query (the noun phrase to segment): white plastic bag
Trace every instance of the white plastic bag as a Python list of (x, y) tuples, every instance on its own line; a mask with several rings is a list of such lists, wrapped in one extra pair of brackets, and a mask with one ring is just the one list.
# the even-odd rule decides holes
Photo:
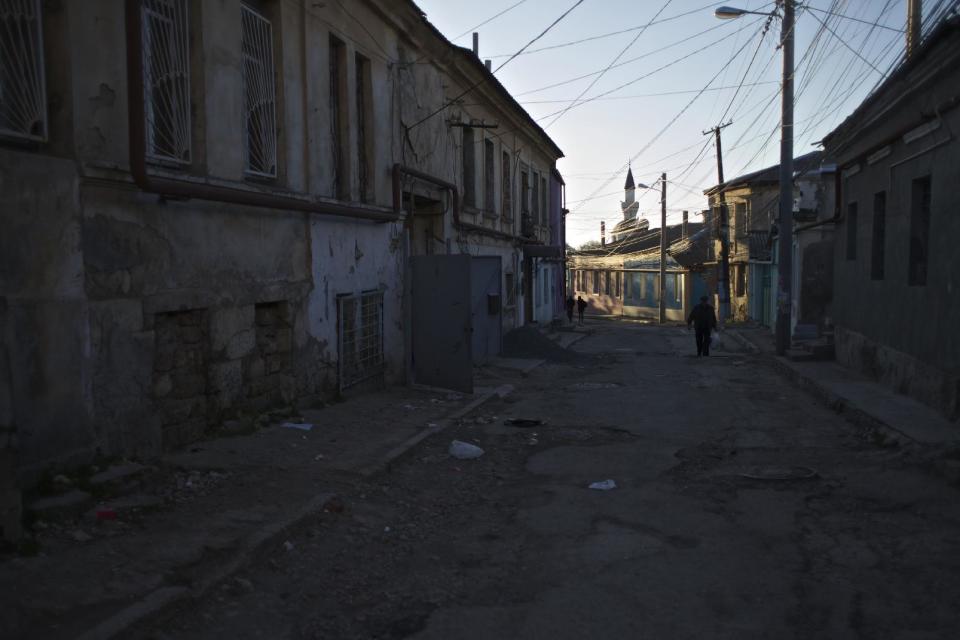
[(589, 489), (605, 491), (616, 489), (617, 485), (615, 481), (611, 479), (591, 483), (588, 487)]
[(449, 449), (449, 453), (452, 457), (463, 460), (478, 458), (484, 454), (484, 450), (478, 446), (457, 440), (451, 442)]

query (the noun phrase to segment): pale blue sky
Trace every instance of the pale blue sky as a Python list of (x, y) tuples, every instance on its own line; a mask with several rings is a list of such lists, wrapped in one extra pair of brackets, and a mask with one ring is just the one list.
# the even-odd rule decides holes
[[(648, 27), (631, 45), (639, 30), (519, 56), (496, 75), (543, 126), (598, 78), (591, 76), (548, 89), (544, 87), (602, 70), (629, 44), (618, 64), (599, 79), (583, 98), (609, 92), (605, 97), (571, 109), (546, 129), (567, 155), (558, 165), (568, 185), (568, 241), (574, 246), (599, 237), (600, 219), (610, 226), (620, 219), (619, 205), (627, 160), (638, 155), (632, 164), (637, 181), (652, 184), (663, 170), (668, 174), (668, 224), (680, 220), (680, 210), (700, 211), (707, 203), (701, 191), (716, 182), (716, 153), (701, 132), (718, 123), (724, 115), (734, 123), (723, 131), (724, 167), (727, 179), (778, 162), (780, 101), (777, 93), (781, 67), (778, 21), (761, 41), (762, 16), (749, 16), (723, 22), (713, 17), (713, 8), (722, 4), (767, 11), (773, 4), (765, 0), (713, 2), (700, 0), (586, 0), (530, 49), (535, 50), (647, 24), (662, 9), (658, 20), (689, 14)], [(798, 62), (795, 155), (803, 154), (850, 113), (881, 77), (871, 66), (885, 72), (903, 49), (902, 33), (807, 9), (798, 13), (796, 56)], [(479, 29), (481, 58), (492, 58), (494, 68), (559, 17), (575, 0), (528, 0)], [(431, 22), (452, 39), (517, 2), (513, 0), (417, 0)], [(903, 30), (906, 16), (905, 0), (811, 0), (809, 6)], [(642, 215), (659, 227), (659, 192), (647, 191), (639, 197)], [(470, 47), (472, 38), (468, 32), (455, 42)], [(819, 29), (822, 34), (816, 47), (809, 49)], [(657, 72), (658, 68), (689, 55), (686, 59)], [(716, 75), (708, 91), (695, 96)], [(745, 78), (746, 84), (735, 97), (736, 87)], [(836, 35), (820, 27), (823, 20)]]

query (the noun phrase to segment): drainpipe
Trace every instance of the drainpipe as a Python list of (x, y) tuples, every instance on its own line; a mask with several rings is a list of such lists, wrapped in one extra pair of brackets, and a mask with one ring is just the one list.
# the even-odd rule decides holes
[(130, 171), (136, 185), (143, 191), (160, 195), (181, 198), (190, 198), (243, 205), (298, 211), (382, 222), (396, 221), (399, 217), (396, 211), (387, 211), (373, 207), (334, 202), (321, 202), (293, 196), (242, 188), (199, 183), (173, 177), (150, 175), (146, 168), (146, 145), (144, 87), (142, 60), (142, 28), (140, 19), (143, 0), (126, 0), (125, 12), (129, 134), (129, 157)]

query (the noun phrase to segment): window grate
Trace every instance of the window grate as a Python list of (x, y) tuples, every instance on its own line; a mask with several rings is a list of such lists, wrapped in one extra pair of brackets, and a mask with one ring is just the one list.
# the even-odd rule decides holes
[(43, 141), (47, 140), (47, 123), (42, 32), (40, 0), (0, 0), (0, 135), (24, 140)]
[(187, 164), (191, 163), (191, 137), (188, 26), (188, 6), (186, 0), (144, 0), (142, 15), (143, 45), (144, 98), (148, 157), (152, 159)]
[(244, 4), (242, 8), (242, 40), (244, 99), (246, 117), (245, 132), (246, 173), (268, 177), (277, 177), (277, 140), (275, 76), (274, 72), (272, 26), (268, 20)]
[(339, 341), (340, 389), (342, 390), (379, 375), (383, 373), (383, 293), (378, 291), (358, 295), (342, 296), (338, 299), (339, 327)]

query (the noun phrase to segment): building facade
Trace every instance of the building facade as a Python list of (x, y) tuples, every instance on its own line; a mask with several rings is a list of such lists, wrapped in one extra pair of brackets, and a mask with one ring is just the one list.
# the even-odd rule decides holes
[(954, 14), (928, 35), (920, 48), (823, 142), (839, 166), (837, 233), (834, 251), (834, 311), (837, 360), (881, 380), (894, 389), (937, 408), (951, 420), (960, 418), (960, 335), (956, 329), (960, 311), (960, 256), (953, 241), (960, 233), (957, 187), (960, 182), (960, 146), (954, 133), (960, 125), (956, 87), (960, 85), (960, 19)]
[[(705, 191), (715, 219), (720, 220), (720, 206), (727, 206), (731, 319), (737, 321), (751, 320), (773, 329), (776, 321), (776, 295), (778, 280), (777, 232), (779, 213), (779, 164), (728, 181)], [(823, 163), (823, 152), (816, 151), (794, 159), (793, 297), (790, 329), (796, 335), (818, 334), (830, 321), (832, 295), (833, 193), (835, 166)], [(723, 230), (718, 228), (714, 254), (721, 256)]]
[[(567, 287), (574, 297), (581, 296), (588, 302), (588, 311), (593, 314), (643, 318), (659, 318), (660, 298), (660, 249), (661, 229), (649, 230), (649, 222), (639, 215), (639, 205), (635, 198), (636, 184), (629, 168), (625, 184), (625, 199), (621, 203), (622, 220), (612, 229), (612, 243), (603, 242), (601, 248), (570, 253), (567, 260)], [(703, 264), (708, 258), (709, 234), (705, 232), (709, 224), (689, 223), (685, 211), (683, 223), (666, 227), (667, 251), (663, 288), (665, 315), (669, 321), (684, 322), (701, 295), (708, 293), (707, 272)]]
[(498, 352), (501, 333), (532, 319), (523, 313), (536, 278), (527, 250), (555, 260), (554, 241), (563, 237), (551, 176), (561, 152), (472, 52), (453, 46), (432, 26), (413, 2), (292, 3), (279, 0), (207, 2), (144, 0), (55, 3), (1, 0), (4, 49), (19, 52), (0, 61), (0, 202), (5, 230), (0, 236), (0, 425), (15, 436), (19, 476), (27, 483), (46, 467), (88, 462), (97, 455), (152, 456), (209, 434), (226, 418), (377, 385), (415, 381), (413, 317), (428, 295), (412, 290), (414, 264), (420, 256), (470, 256), (462, 288), (473, 297), (467, 328), (480, 327), (485, 342), (466, 345), (466, 366)]

